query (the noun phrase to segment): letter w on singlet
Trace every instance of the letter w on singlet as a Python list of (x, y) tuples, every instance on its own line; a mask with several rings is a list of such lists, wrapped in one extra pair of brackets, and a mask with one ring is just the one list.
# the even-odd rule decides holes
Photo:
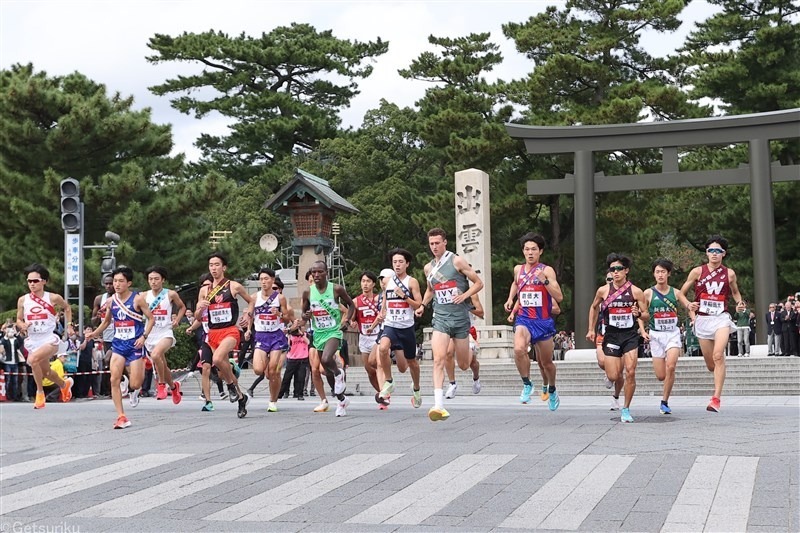
[(705, 282), (706, 293), (710, 295), (717, 295), (721, 293), (724, 283), (720, 281), (716, 281), (712, 282)]

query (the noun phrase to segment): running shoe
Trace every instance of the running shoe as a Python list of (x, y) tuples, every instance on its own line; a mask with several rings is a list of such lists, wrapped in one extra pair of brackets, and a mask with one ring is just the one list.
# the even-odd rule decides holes
[(129, 398), (129, 402), (130, 406), (134, 408), (138, 406), (139, 404), (139, 396), (140, 390), (136, 390), (130, 391)]
[(335, 395), (343, 394), (346, 389), (345, 376), (344, 371), (340, 371), (339, 374), (335, 375), (334, 392)]
[(619, 399), (612, 396), (610, 410), (612, 411), (616, 411), (620, 410), (620, 408)]
[(422, 404), (421, 392), (418, 390), (413, 390), (412, 388), (412, 396), (411, 403), (414, 408), (419, 408)]
[(173, 382), (172, 395), (172, 399), (173, 403), (177, 405), (181, 402), (182, 398), (181, 383), (177, 381)]
[(35, 397), (34, 408), (35, 409), (41, 409), (45, 408), (46, 404), (46, 398), (44, 394), (45, 393), (39, 393), (37, 392)]
[(449, 413), (442, 407), (432, 407), (429, 411), (428, 416), (431, 421), (438, 421), (445, 420), (449, 417)]
[(224, 399), (228, 398), (228, 393), (224, 390), (219, 393), (220, 399), (224, 400)]
[(251, 399), (254, 398), (254, 391), (252, 388), (248, 388), (245, 392), (245, 394), (251, 398)]
[(668, 404), (662, 401), (660, 405), (660, 410), (661, 414), (669, 415), (672, 412), (670, 406), (669, 408)]
[(547, 386), (543, 386), (542, 389), (540, 396), (541, 401), (548, 401), (549, 397), (548, 388)]
[(73, 378), (68, 377), (64, 379), (65, 384), (60, 390), (61, 397), (61, 401), (64, 403), (69, 402), (72, 398), (72, 389), (74, 382)]
[(532, 390), (533, 388), (531, 384), (524, 384), (522, 392), (519, 399), (522, 404), (526, 404), (530, 403)]
[(227, 385), (228, 391), (228, 396), (230, 403), (235, 403), (239, 401), (240, 395), (237, 386), (233, 383)]
[(606, 374), (603, 375), (604, 384), (605, 388), (610, 389), (612, 388), (613, 384), (613, 382), (608, 378)]
[(560, 404), (560, 399), (556, 390), (549, 394), (549, 401), (548, 406), (551, 411), (556, 411)]
[(451, 383), (448, 388), (446, 392), (445, 397), (447, 399), (453, 399), (456, 395), (457, 387), (458, 387), (457, 383)]
[(204, 395), (202, 394), (198, 397), (202, 402), (206, 402), (207, 401)]
[(165, 383), (158, 383), (157, 388), (156, 400), (162, 400), (166, 399), (167, 396), (166, 385)]
[(129, 381), (127, 376), (123, 375), (120, 382), (120, 388), (121, 394), (123, 398), (127, 396), (129, 393)]
[(482, 388), (482, 385), (479, 378), (478, 380), (473, 380), (472, 391), (475, 395), (479, 394)]
[(201, 410), (201, 411), (205, 412), (209, 412), (214, 411), (214, 407), (212, 402), (210, 401), (206, 401), (204, 405)]
[(707, 407), (707, 411), (715, 412), (719, 412), (721, 407), (720, 403), (720, 399), (716, 397), (712, 397)]
[(128, 418), (124, 415), (120, 415), (117, 419), (115, 425), (114, 424), (114, 429), (123, 429), (127, 428), (131, 426), (131, 423)]
[(313, 409), (313, 412), (322, 413), (322, 412), (326, 412), (330, 409), (327, 399), (323, 400), (322, 400), (320, 404)]
[(270, 412), (278, 412), (278, 410), (276, 402), (269, 402), (267, 411)]
[(620, 418), (621, 422), (627, 423), (631, 423), (635, 421), (634, 420), (630, 413), (629, 408), (624, 408), (624, 406), (621, 410), (621, 414)]
[(344, 399), (338, 402), (336, 410), (336, 416), (338, 417), (347, 416), (346, 408), (350, 405), (350, 399), (345, 396)]
[(385, 381), (381, 389), (380, 394), (381, 397), (386, 398), (390, 396), (394, 392), (395, 388), (394, 382)]
[(390, 405), (390, 401), (389, 398), (382, 398), (379, 393), (375, 393), (375, 400), (379, 405), (388, 407)]

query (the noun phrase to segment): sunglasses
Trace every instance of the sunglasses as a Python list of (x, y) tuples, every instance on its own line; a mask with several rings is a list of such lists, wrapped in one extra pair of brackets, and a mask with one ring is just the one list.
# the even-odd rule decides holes
[(712, 254), (721, 254), (725, 251), (723, 249), (719, 248), (710, 248), (706, 250), (706, 252)]
[(609, 266), (609, 271), (614, 272), (619, 272), (625, 270), (626, 267), (622, 266), (611, 266), (610, 268)]
[(27, 283), (38, 283), (44, 281), (41, 279), (27, 279)]
[(611, 277), (607, 277), (606, 280), (606, 282), (612, 282), (613, 280), (613, 278)]

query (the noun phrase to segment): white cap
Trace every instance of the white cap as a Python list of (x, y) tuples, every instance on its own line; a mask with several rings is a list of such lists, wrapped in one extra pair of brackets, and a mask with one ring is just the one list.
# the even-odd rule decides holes
[(379, 274), (379, 278), (390, 277), (394, 275), (394, 271), (393, 270), (388, 268), (384, 268)]

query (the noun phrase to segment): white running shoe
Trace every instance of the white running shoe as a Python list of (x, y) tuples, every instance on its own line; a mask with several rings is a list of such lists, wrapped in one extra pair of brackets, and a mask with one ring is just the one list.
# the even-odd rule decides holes
[(612, 396), (610, 410), (613, 411), (619, 411), (620, 409), (619, 399)]
[(613, 385), (613, 382), (609, 380), (609, 378), (604, 374), (603, 376), (605, 388), (607, 389), (611, 389)]
[(123, 398), (129, 395), (129, 380), (127, 376), (123, 375), (120, 382), (120, 388), (121, 394)]
[(345, 376), (344, 371), (340, 371), (335, 377), (334, 390), (335, 395), (343, 394), (346, 389)]
[(350, 405), (350, 400), (347, 396), (344, 399), (338, 402), (336, 410), (336, 417), (341, 417), (347, 415), (346, 408)]
[(476, 379), (478, 380), (473, 380), (472, 391), (475, 395), (479, 394), (482, 388), (481, 384), (480, 379)]
[(130, 391), (129, 396), (129, 402), (130, 406), (134, 408), (138, 406), (139, 404), (139, 395), (140, 391), (138, 389), (136, 390)]
[(451, 383), (448, 388), (446, 392), (445, 397), (447, 399), (453, 399), (456, 395), (457, 387), (458, 387), (457, 383)]
[(327, 412), (329, 409), (329, 404), (327, 400), (327, 399), (323, 400), (322, 400), (320, 404), (313, 409), (313, 412)]

